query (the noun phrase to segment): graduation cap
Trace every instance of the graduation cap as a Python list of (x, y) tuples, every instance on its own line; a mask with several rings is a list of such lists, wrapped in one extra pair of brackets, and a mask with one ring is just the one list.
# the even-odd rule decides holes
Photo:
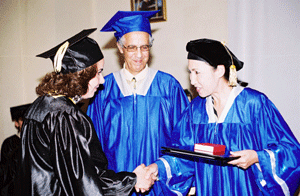
[(151, 34), (151, 30), (150, 23), (149, 19), (156, 14), (159, 10), (155, 11), (118, 11), (105, 25), (100, 31), (103, 32), (107, 32), (116, 31), (114, 35), (116, 36), (117, 41), (124, 35), (130, 32), (138, 31), (147, 32), (150, 36)]
[(230, 70), (229, 80), (230, 86), (236, 86), (237, 82), (237, 76), (236, 71), (242, 69), (244, 63), (237, 58), (229, 49), (225, 44), (215, 40), (207, 39), (197, 39), (199, 40), (194, 40), (187, 43), (186, 49), (189, 53), (188, 54), (188, 59), (200, 60), (203, 59), (212, 66), (216, 68), (219, 65), (223, 65), (226, 67), (224, 68), (229, 68)]
[(23, 104), (25, 105), (14, 106), (16, 107), (11, 107), (10, 110), (12, 121), (15, 121), (22, 117), (23, 119), (23, 117), (25, 114), (25, 113), (31, 104)]
[(96, 41), (88, 37), (86, 37), (96, 30), (96, 28), (91, 29), (87, 29), (83, 30), (77, 34), (65, 41), (53, 48), (41, 54), (37, 55), (37, 57), (50, 58), (53, 63), (55, 72), (60, 73), (60, 72), (64, 74), (77, 72), (97, 63), (99, 60), (103, 59), (103, 55)]

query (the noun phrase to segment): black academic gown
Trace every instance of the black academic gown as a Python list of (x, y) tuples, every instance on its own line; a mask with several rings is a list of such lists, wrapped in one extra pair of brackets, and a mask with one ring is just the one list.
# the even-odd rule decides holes
[(3, 196), (15, 195), (14, 182), (16, 174), (17, 171), (19, 154), (18, 154), (21, 142), (20, 136), (14, 135), (5, 139), (2, 145), (1, 150), (1, 154), (0, 175), (0, 195)]
[(136, 177), (135, 173), (125, 172), (116, 173), (111, 170), (107, 170), (107, 160), (103, 152), (92, 123), (89, 117), (78, 108), (72, 101), (65, 97), (54, 98), (49, 96), (41, 96), (33, 103), (26, 113), (22, 129), (21, 166), (18, 178), (20, 195), (124, 195), (129, 195), (136, 182)]

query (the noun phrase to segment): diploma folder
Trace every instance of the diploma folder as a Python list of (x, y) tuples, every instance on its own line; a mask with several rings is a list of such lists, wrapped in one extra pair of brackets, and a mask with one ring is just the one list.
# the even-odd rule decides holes
[(198, 152), (193, 151), (189, 150), (191, 147), (186, 147), (183, 149), (171, 147), (160, 147), (163, 149), (161, 150), (164, 154), (165, 153), (176, 155), (183, 155), (188, 156), (201, 158), (211, 160), (222, 161), (220, 162), (226, 163), (239, 158), (241, 157), (231, 157), (230, 158), (229, 153), (224, 153), (226, 154), (221, 156), (217, 155), (214, 155)]

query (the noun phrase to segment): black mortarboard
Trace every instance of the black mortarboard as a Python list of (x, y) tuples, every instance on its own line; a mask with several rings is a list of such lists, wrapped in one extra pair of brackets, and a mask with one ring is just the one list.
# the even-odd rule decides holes
[(188, 55), (188, 59), (193, 59), (197, 60), (197, 57), (193, 56), (195, 55), (203, 59), (212, 66), (216, 67), (219, 65), (224, 65), (228, 69), (231, 65), (235, 65), (237, 71), (243, 68), (243, 62), (238, 59), (229, 49), (229, 48), (218, 41), (209, 39), (197, 39), (199, 40), (194, 40), (187, 43), (186, 49), (189, 53)]
[(156, 10), (158, 11), (118, 11), (105, 25), (100, 31), (103, 32), (107, 32), (116, 31), (114, 35), (116, 36), (117, 41), (125, 34), (129, 33), (130, 32), (138, 31), (147, 32), (150, 36), (151, 34), (151, 30), (150, 23), (149, 19), (153, 16), (160, 11)]
[(25, 105), (14, 106), (16, 107), (11, 107), (10, 110), (12, 121), (18, 120), (20, 118), (24, 116), (26, 111), (29, 107), (32, 104), (23, 104)]
[(103, 59), (103, 55), (96, 41), (88, 37), (86, 37), (96, 30), (96, 28), (88, 29), (84, 30), (65, 41), (53, 48), (41, 54), (37, 55), (37, 57), (50, 58), (52, 61), (56, 72), (60, 72), (64, 74), (77, 72), (86, 68), (96, 63), (100, 60)]

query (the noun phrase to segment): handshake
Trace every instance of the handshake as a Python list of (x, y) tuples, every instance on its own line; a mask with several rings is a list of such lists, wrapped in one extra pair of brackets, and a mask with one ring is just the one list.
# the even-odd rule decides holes
[(144, 164), (139, 165), (133, 172), (134, 173), (137, 175), (137, 181), (135, 186), (135, 190), (138, 192), (142, 192), (143, 193), (149, 190), (156, 180), (158, 180), (158, 168), (157, 164), (154, 163), (146, 167)]

